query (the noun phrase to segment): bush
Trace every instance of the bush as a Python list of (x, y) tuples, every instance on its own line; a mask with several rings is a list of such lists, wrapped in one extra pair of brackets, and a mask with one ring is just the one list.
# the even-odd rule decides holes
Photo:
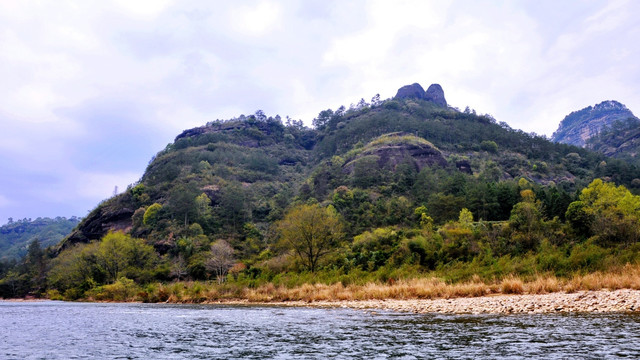
[(498, 146), (495, 141), (486, 140), (481, 142), (480, 148), (485, 151), (492, 153), (497, 153), (498, 149)]
[(94, 288), (87, 292), (87, 296), (96, 300), (125, 301), (129, 301), (133, 300), (140, 290), (133, 280), (121, 276), (115, 283)]

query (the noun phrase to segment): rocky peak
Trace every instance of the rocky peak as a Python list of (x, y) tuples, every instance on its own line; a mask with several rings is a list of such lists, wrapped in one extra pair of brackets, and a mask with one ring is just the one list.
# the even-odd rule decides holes
[(443, 107), (447, 107), (447, 104), (442, 87), (438, 84), (431, 84), (427, 90), (425, 94), (425, 99)]
[(566, 116), (561, 122), (557, 130), (553, 134), (551, 138), (554, 141), (584, 147), (587, 140), (598, 134), (603, 127), (610, 126), (617, 120), (624, 120), (635, 117), (631, 111), (624, 105), (614, 100), (607, 100), (593, 106), (589, 106), (578, 111), (575, 111)]
[(424, 99), (425, 95), (425, 92), (421, 85), (416, 83), (410, 85), (406, 85), (397, 90), (396, 98), (409, 98)]
[(420, 99), (430, 101), (438, 105), (443, 107), (447, 107), (447, 103), (445, 99), (444, 92), (442, 88), (439, 84), (431, 84), (425, 93), (424, 90), (420, 84), (415, 83), (413, 84), (404, 86), (399, 89), (395, 97), (403, 99), (404, 98), (409, 98)]

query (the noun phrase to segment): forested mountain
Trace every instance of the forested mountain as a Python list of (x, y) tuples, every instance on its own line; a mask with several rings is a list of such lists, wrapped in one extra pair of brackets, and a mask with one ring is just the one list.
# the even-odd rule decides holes
[(604, 154), (607, 156), (623, 159), (629, 162), (638, 163), (640, 151), (640, 119), (635, 117), (631, 117), (624, 120), (617, 120), (608, 126), (601, 129), (599, 133), (587, 140), (586, 147), (593, 150)]
[(58, 217), (53, 219), (44, 217), (33, 220), (29, 219), (25, 219), (14, 221), (11, 217), (8, 223), (0, 227), (0, 259), (18, 259), (24, 256), (27, 252), (28, 245), (32, 240), (37, 239), (43, 247), (55, 245), (66, 236), (70, 234), (71, 230), (78, 224), (79, 219), (75, 217), (70, 218)]
[[(594, 106), (589, 106), (581, 110), (573, 112), (565, 117), (560, 123), (558, 128), (551, 138), (555, 142), (570, 144), (583, 147), (587, 145), (588, 140), (599, 134), (603, 130), (610, 128), (617, 122), (629, 119), (637, 119), (634, 115), (625, 105), (613, 100), (604, 101)], [(607, 139), (602, 139), (601, 142)]]
[[(99, 239), (110, 230), (123, 230), (135, 236), (149, 239), (161, 253), (175, 248), (177, 239), (198, 234), (231, 239), (235, 246), (263, 250), (264, 244), (249, 244), (246, 236), (264, 237), (271, 223), (281, 218), (292, 201), (314, 199), (320, 202), (330, 201), (337, 188), (361, 189), (368, 198), (375, 197), (372, 207), (385, 207), (402, 196), (408, 200), (407, 209), (422, 204), (449, 210), (434, 215), (439, 222), (454, 219), (461, 208), (466, 207), (485, 220), (504, 220), (517, 199), (517, 191), (512, 189), (512, 201), (504, 204), (506, 211), (489, 211), (500, 201), (487, 195), (486, 187), (524, 178), (541, 185), (548, 185), (566, 196), (585, 186), (595, 177), (604, 177), (626, 185), (639, 176), (637, 169), (617, 160), (601, 164), (605, 157), (583, 149), (556, 143), (512, 129), (486, 115), (480, 116), (446, 107), (441, 87), (433, 85), (429, 88), (433, 98), (443, 99), (437, 103), (428, 98), (418, 83), (400, 89), (395, 98), (384, 101), (360, 102), (356, 107), (323, 110), (314, 121), (315, 129), (307, 129), (299, 122), (266, 116), (262, 112), (225, 121), (216, 121), (199, 128), (184, 131), (151, 161), (140, 182), (122, 194), (106, 201), (89, 214), (62, 246)], [(386, 223), (381, 213), (370, 216), (378, 220), (367, 226), (376, 226)], [(433, 158), (426, 167), (419, 158), (430, 152)], [(482, 194), (482, 202), (471, 195)], [(564, 216), (562, 211), (551, 215)]]
[[(123, 277), (141, 284), (157, 281), (218, 278), (221, 283), (229, 271), (237, 281), (276, 281), (282, 274), (324, 271), (345, 276), (381, 271), (386, 273), (409, 268), (412, 274), (480, 261), (489, 266), (502, 257), (507, 261), (539, 250), (541, 246), (561, 257), (570, 255), (572, 247), (598, 235), (602, 246), (618, 241), (615, 229), (599, 236), (602, 227), (593, 225), (602, 213), (580, 193), (598, 177), (607, 183), (592, 192), (610, 191), (618, 196), (636, 198), (627, 189), (609, 190), (609, 182), (626, 186), (633, 192), (640, 190), (640, 170), (635, 165), (583, 148), (554, 142), (516, 130), (490, 116), (452, 108), (446, 102), (442, 88), (435, 83), (426, 91), (418, 83), (401, 88), (393, 99), (382, 100), (377, 96), (349, 107), (321, 111), (309, 129), (299, 121), (266, 115), (262, 112), (223, 121), (217, 120), (198, 128), (186, 130), (151, 160), (140, 182), (96, 207), (50, 255), (54, 259), (45, 284), (39, 281), (37, 289), (50, 288), (69, 298), (88, 296)], [(533, 262), (529, 271), (567, 271), (572, 262), (542, 265)], [(486, 276), (501, 276), (512, 270), (503, 267), (486, 272)], [(471, 274), (467, 271), (454, 276), (459, 279)], [(120, 251), (117, 263), (110, 254)], [(633, 222), (635, 211), (625, 219)]]

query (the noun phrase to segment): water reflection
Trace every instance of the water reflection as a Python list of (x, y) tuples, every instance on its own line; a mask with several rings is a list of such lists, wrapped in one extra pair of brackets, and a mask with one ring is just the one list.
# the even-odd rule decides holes
[(41, 302), (37, 303), (0, 303), (0, 359), (42, 358), (51, 359), (99, 358), (151, 359), (213, 359), (299, 359), (351, 359), (494, 358), (640, 358), (640, 316), (624, 314), (592, 315), (587, 314), (541, 315), (421, 315), (384, 312), (372, 313), (346, 309), (324, 309), (271, 307), (144, 304), (105, 304)]

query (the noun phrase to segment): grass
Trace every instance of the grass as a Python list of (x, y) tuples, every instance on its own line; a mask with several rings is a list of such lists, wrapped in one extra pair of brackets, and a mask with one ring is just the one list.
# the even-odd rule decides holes
[(130, 289), (126, 292), (104, 286), (102, 291), (94, 291), (89, 294), (89, 300), (98, 300), (191, 303), (235, 301), (247, 301), (256, 303), (298, 301), (308, 302), (325, 301), (404, 299), (424, 299), (474, 297), (499, 294), (542, 294), (556, 292), (573, 292), (585, 290), (602, 290), (633, 289), (640, 290), (640, 265), (626, 265), (604, 272), (595, 272), (584, 275), (578, 274), (563, 279), (549, 274), (542, 274), (524, 279), (518, 276), (512, 275), (490, 281), (474, 276), (470, 280), (454, 283), (450, 283), (435, 277), (428, 277), (382, 282), (378, 281), (361, 284), (353, 284), (345, 285), (341, 282), (331, 284), (315, 283), (305, 283), (301, 285), (287, 286), (283, 284), (277, 286), (270, 282), (253, 288), (239, 284), (229, 283), (220, 285), (215, 282), (176, 282), (168, 284), (151, 284), (137, 292)]

